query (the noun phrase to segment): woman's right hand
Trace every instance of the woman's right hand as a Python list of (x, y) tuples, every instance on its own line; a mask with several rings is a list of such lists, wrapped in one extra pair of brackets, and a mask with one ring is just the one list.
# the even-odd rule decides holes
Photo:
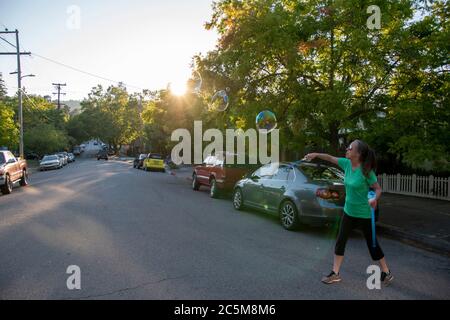
[(318, 154), (316, 153), (310, 153), (306, 155), (305, 154), (304, 160), (308, 161), (312, 161), (313, 159), (317, 157)]

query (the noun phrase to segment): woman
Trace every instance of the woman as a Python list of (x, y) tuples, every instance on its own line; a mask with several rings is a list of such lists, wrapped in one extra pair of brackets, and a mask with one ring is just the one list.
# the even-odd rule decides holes
[[(345, 184), (346, 196), (344, 211), (336, 244), (335, 251), (333, 269), (330, 274), (322, 279), (322, 283), (330, 284), (342, 281), (339, 273), (341, 265), (343, 261), (345, 248), (350, 232), (356, 227), (360, 227), (364, 234), (372, 259), (379, 262), (382, 271), (381, 280), (386, 286), (394, 279), (386, 263), (383, 252), (377, 240), (374, 248), (372, 242), (371, 211), (370, 206), (375, 210), (381, 195), (381, 189), (374, 172), (376, 165), (375, 153), (367, 144), (359, 140), (354, 140), (347, 149), (345, 158), (337, 158), (326, 154), (312, 153), (305, 156), (305, 160), (310, 161), (317, 158), (336, 164), (343, 169), (345, 173), (344, 184)], [(368, 200), (368, 196), (369, 188), (373, 188), (376, 193), (376, 198)]]

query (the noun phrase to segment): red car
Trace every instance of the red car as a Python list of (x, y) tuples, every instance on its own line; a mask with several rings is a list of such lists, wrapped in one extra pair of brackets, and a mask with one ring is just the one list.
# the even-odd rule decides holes
[(10, 194), (12, 191), (14, 183), (19, 182), (22, 187), (28, 185), (28, 181), (27, 164), (26, 160), (16, 158), (10, 151), (0, 151), (0, 190), (2, 194)]
[[(210, 196), (213, 198), (217, 198), (223, 192), (229, 192), (233, 190), (235, 183), (244, 177), (244, 176), (257, 167), (256, 165), (250, 165), (228, 164), (224, 163), (224, 153), (220, 153), (213, 156), (206, 157), (202, 165), (195, 166), (192, 178), (192, 187), (195, 191), (199, 190), (200, 186), (205, 186), (210, 187)], [(233, 155), (236, 163), (236, 155)]]

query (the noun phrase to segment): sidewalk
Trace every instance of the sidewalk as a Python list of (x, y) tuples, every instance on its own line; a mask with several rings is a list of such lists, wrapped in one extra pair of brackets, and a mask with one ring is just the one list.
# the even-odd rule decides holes
[(448, 201), (431, 199), (393, 194), (383, 193), (380, 202), (380, 216), (377, 229), (379, 233), (403, 242), (446, 255), (450, 255), (450, 202)]

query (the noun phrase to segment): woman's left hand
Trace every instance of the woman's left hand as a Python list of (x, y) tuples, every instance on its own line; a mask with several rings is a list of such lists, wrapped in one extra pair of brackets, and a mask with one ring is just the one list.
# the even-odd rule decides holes
[(375, 210), (377, 206), (377, 200), (375, 199), (370, 199), (369, 201), (369, 205)]

